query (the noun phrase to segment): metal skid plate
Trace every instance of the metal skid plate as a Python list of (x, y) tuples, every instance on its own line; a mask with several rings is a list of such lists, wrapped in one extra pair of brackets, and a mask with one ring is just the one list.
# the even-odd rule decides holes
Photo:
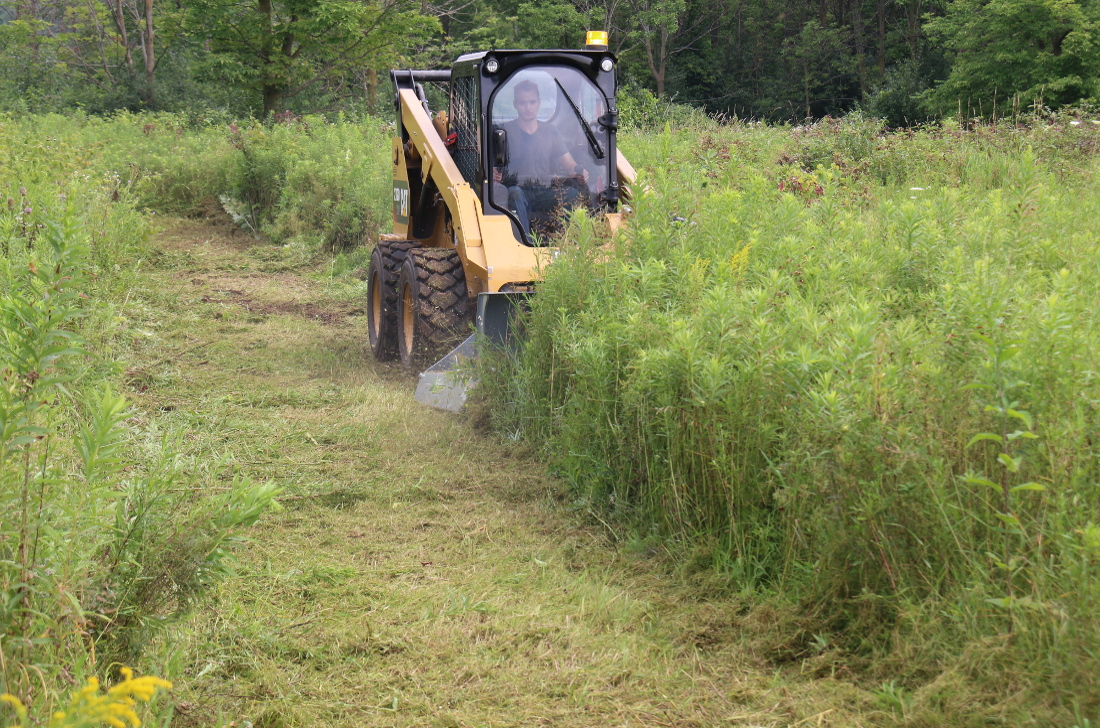
[(458, 413), (463, 409), (468, 389), (476, 384), (466, 366), (476, 355), (476, 335), (471, 335), (452, 351), (419, 375), (419, 380), (414, 397), (421, 403), (435, 408)]

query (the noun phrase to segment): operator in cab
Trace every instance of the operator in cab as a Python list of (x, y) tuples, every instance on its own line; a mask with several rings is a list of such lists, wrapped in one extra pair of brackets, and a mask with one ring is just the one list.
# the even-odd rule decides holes
[(524, 80), (515, 85), (513, 105), (518, 117), (501, 125), (507, 135), (509, 159), (506, 169), (494, 168), (493, 180), (498, 189), (494, 195), (501, 203), (505, 197), (500, 187), (506, 188), (507, 206), (516, 216), (525, 233), (530, 234), (532, 216), (567, 213), (579, 204), (585, 196), (577, 187), (552, 183), (565, 177), (574, 177), (587, 186), (589, 172), (578, 165), (567, 149), (560, 133), (553, 124), (538, 121), (541, 99), (538, 85), (530, 80)]

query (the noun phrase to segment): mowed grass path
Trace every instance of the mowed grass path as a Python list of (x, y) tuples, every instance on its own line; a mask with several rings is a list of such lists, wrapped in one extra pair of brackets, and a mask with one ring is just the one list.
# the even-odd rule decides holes
[(705, 571), (677, 570), (655, 549), (616, 543), (596, 519), (570, 507), (569, 496), (526, 451), (475, 431), (464, 418), (424, 408), (411, 397), (415, 379), (372, 360), (367, 347), (362, 284), (337, 280), (290, 250), (246, 237), (214, 213), (208, 220), (165, 220), (145, 290), (134, 290), (127, 314), (144, 319), (149, 335), (130, 352), (129, 393), (152, 436), (175, 432), (183, 458), (213, 488), (238, 475), (281, 484), (283, 510), (267, 515), (251, 533), (232, 577), (158, 648), (175, 666), (178, 707), (172, 726), (714, 726), (859, 726), (895, 723), (827, 654), (813, 664), (782, 662), (766, 639), (768, 615), (752, 613)]

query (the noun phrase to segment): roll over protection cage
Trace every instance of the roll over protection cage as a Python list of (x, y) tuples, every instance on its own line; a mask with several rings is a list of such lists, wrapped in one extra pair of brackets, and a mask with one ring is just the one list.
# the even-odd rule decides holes
[(423, 105), (426, 112), (431, 114), (422, 83), (449, 83), (451, 79), (451, 70), (405, 69), (393, 69), (390, 74), (395, 90), (394, 100), (396, 116), (399, 124), (401, 118), (400, 101), (397, 92), (402, 89), (413, 90)]

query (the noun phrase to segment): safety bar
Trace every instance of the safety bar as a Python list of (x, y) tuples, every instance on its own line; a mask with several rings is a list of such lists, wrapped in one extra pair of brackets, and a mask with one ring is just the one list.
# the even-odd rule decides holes
[(409, 89), (413, 88), (415, 83), (434, 82), (448, 82), (451, 78), (451, 70), (405, 69), (393, 69), (389, 72), (396, 88), (405, 88)]

